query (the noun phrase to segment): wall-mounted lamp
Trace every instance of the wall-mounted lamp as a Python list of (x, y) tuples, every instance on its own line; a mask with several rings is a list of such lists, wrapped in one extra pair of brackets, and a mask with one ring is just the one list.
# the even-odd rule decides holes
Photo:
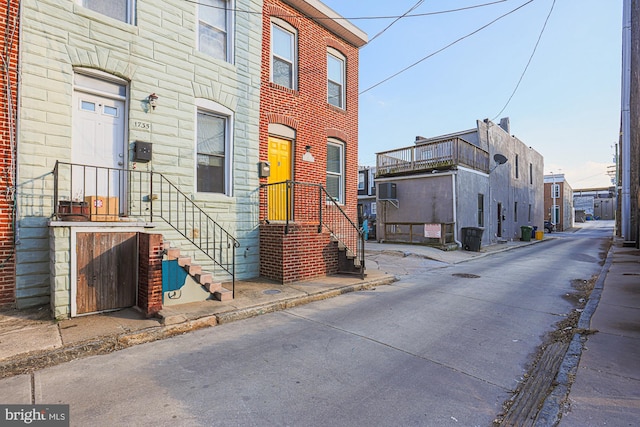
[(316, 161), (315, 160), (314, 157), (311, 153), (310, 151), (312, 146), (308, 145), (304, 147), (306, 151), (304, 155), (303, 156), (303, 161), (312, 162)]
[(152, 108), (154, 110), (156, 109), (158, 97), (155, 93), (153, 93), (149, 95), (147, 99), (149, 104)]

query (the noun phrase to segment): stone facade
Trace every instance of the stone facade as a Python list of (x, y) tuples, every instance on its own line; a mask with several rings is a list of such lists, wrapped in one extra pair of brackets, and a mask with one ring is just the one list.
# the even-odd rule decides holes
[[(135, 2), (135, 19), (132, 25), (83, 7), (74, 1), (50, 0), (23, 0), (22, 63), (17, 195), (19, 213), (17, 227), (20, 237), (17, 251), (17, 303), (20, 308), (49, 303), (52, 285), (55, 293), (61, 291), (58, 274), (51, 285), (51, 262), (57, 267), (64, 240), (57, 234), (66, 232), (57, 229), (50, 231), (57, 237), (50, 239), (49, 222), (53, 212), (53, 170), (57, 160), (71, 162), (72, 154), (74, 76), (79, 70), (102, 77), (111, 77), (126, 82), (126, 144), (131, 148), (123, 160), (128, 168), (163, 173), (219, 223), (240, 241), (245, 257), (237, 257), (236, 278), (248, 278), (258, 276), (258, 218), (255, 193), (258, 186), (256, 167), (259, 156), (259, 91), (261, 40), (261, 2), (254, 0), (234, 0), (231, 8), (253, 12), (234, 14), (229, 36), (232, 40), (229, 61), (215, 59), (198, 50), (198, 3), (177, 0), (157, 1), (139, 0)], [(196, 113), (199, 107), (218, 106), (231, 117), (230, 169), (228, 175), (231, 185), (226, 194), (196, 192)], [(153, 147), (153, 159), (148, 163), (134, 163), (131, 149), (134, 141), (149, 141)], [(147, 102), (150, 93), (158, 95), (158, 106), (152, 110)], [(50, 240), (55, 240), (54, 261), (50, 260)], [(168, 228), (159, 227), (155, 230), (163, 234)]]

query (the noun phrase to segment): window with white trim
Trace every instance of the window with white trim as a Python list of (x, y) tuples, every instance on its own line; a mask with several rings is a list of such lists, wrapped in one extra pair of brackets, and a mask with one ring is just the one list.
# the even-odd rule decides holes
[(337, 140), (329, 139), (327, 146), (327, 172), (326, 185), (327, 193), (340, 203), (344, 203), (344, 189), (345, 185), (344, 174), (344, 168), (345, 164), (344, 159), (344, 144)]
[(345, 104), (345, 94), (346, 58), (341, 53), (334, 49), (330, 48), (327, 54), (327, 85), (328, 103), (344, 110)]
[(371, 207), (370, 207), (372, 216), (373, 215), (377, 215), (377, 209), (376, 202), (371, 202)]
[(130, 24), (133, 24), (135, 20), (135, 0), (76, 0), (76, 3), (86, 8), (110, 17), (117, 20)]
[(198, 24), (198, 50), (203, 53), (212, 57), (232, 63), (233, 53), (233, 36), (232, 32), (233, 24), (233, 11), (234, 5), (232, 0), (200, 0), (197, 2)]
[(207, 193), (219, 193), (229, 195), (230, 174), (229, 170), (230, 142), (231, 117), (219, 113), (198, 109), (197, 116), (197, 140), (196, 144), (197, 156), (197, 191)]
[(560, 185), (558, 184), (552, 184), (552, 198), (559, 198), (560, 196)]
[(365, 190), (365, 175), (366, 171), (360, 171), (358, 175), (358, 190)]
[(297, 32), (295, 28), (289, 24), (281, 20), (274, 20), (271, 24), (271, 60), (270, 81), (276, 84), (295, 90), (297, 89)]

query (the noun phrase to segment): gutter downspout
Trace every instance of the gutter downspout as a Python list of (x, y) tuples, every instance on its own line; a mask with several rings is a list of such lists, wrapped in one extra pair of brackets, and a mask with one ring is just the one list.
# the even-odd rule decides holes
[(458, 240), (457, 236), (458, 232), (457, 233), (458, 228), (457, 219), (457, 208), (456, 185), (456, 173), (454, 170), (451, 175), (452, 179), (452, 200), (454, 228), (454, 242), (459, 246), (457, 247), (462, 248), (462, 243)]
[(631, 216), (630, 197), (630, 164), (631, 160), (630, 133), (630, 103), (631, 81), (631, 0), (624, 0), (623, 7), (622, 57), (622, 85), (621, 138), (622, 180), (621, 203), (621, 237), (625, 240), (630, 240), (630, 220)]

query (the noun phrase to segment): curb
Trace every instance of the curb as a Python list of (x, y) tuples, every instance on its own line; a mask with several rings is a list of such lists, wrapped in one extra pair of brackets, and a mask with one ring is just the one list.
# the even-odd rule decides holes
[[(570, 390), (570, 378), (575, 377), (583, 349), (583, 344), (587, 339), (584, 334), (576, 333), (573, 338), (566, 353), (556, 377), (557, 386), (553, 390), (545, 399), (535, 424), (544, 427), (554, 427), (560, 421), (563, 404), (569, 396)], [(607, 257), (596, 282), (586, 305), (578, 320), (577, 328), (583, 330), (589, 330), (591, 319), (600, 301), (606, 277), (613, 261), (613, 256), (612, 254), (615, 243), (613, 241), (607, 253)]]
[(393, 276), (372, 280), (368, 282), (336, 288), (304, 296), (290, 298), (265, 304), (208, 315), (193, 319), (188, 319), (182, 315), (184, 321), (172, 323), (131, 332), (93, 338), (82, 342), (67, 345), (51, 350), (40, 350), (16, 355), (4, 360), (0, 368), (0, 379), (6, 378), (18, 375), (28, 374), (34, 371), (73, 360), (95, 355), (103, 355), (134, 346), (164, 339), (206, 328), (284, 310), (313, 302), (331, 298), (348, 293), (371, 289), (379, 286), (388, 285), (397, 281), (397, 277)]
[[(453, 265), (474, 260), (475, 259), (481, 258), (503, 252), (529, 246), (547, 241), (551, 241), (557, 239), (554, 237), (548, 237), (542, 240), (532, 240), (525, 244), (517, 246), (509, 246), (488, 252), (481, 252), (463, 251), (466, 252), (472, 252), (473, 255), (466, 259), (456, 260), (450, 262), (427, 255), (425, 255), (410, 251), (398, 249), (368, 249), (366, 254), (377, 254), (406, 257), (411, 256), (421, 257), (422, 258)], [(458, 251), (462, 251), (462, 249), (457, 249)]]

